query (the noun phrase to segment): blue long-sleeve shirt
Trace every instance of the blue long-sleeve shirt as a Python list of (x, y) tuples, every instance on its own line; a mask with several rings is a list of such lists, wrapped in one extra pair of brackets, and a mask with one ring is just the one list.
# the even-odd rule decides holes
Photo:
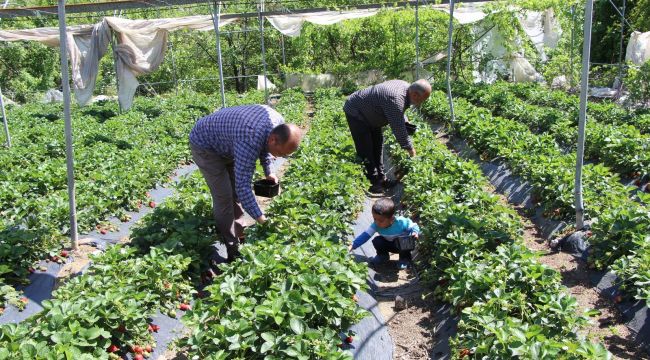
[(255, 163), (258, 158), (267, 177), (270, 173), (270, 164), (272, 157), (267, 148), (267, 139), (274, 127), (284, 123), (283, 117), (273, 109), (265, 105), (244, 105), (222, 109), (199, 120), (190, 133), (189, 140), (195, 146), (212, 151), (225, 158), (234, 160), (235, 184), (235, 192), (245, 211), (255, 219), (261, 216), (262, 212), (257, 203), (251, 188), (252, 179), (255, 169)]
[(394, 221), (388, 228), (380, 228), (373, 222), (367, 230), (357, 236), (353, 242), (352, 249), (355, 249), (359, 247), (369, 240), (376, 232), (383, 236), (386, 240), (391, 241), (398, 237), (412, 234), (413, 233), (419, 234), (420, 230), (419, 226), (409, 218), (400, 216), (396, 216)]

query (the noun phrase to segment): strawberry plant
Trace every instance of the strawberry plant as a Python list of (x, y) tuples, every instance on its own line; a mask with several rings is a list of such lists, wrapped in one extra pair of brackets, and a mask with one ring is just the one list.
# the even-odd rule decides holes
[(267, 211), (270, 216), (267, 224), (248, 229), (247, 244), (241, 247), (241, 259), (231, 264), (222, 265), (222, 272), (207, 289), (211, 295), (198, 300), (183, 320), (191, 330), (190, 336), (182, 343), (190, 347), (190, 355), (218, 359), (294, 358), (307, 359), (341, 359), (351, 357), (339, 349), (340, 340), (339, 333), (365, 316), (352, 297), (356, 291), (365, 287), (366, 267), (362, 264), (356, 263), (337, 242), (349, 235), (350, 224), (362, 201), (365, 184), (359, 164), (352, 163), (353, 147), (346, 129), (341, 107), (342, 101), (339, 95), (333, 92), (319, 92), (317, 96), (317, 114), (312, 121), (309, 134), (290, 161), (290, 166), (283, 177), (283, 193), (273, 200)]
[(511, 358), (519, 356), (538, 358), (541, 353), (543, 358), (600, 359), (610, 356), (601, 344), (591, 344), (578, 336), (578, 331), (588, 320), (579, 314), (576, 301), (561, 284), (559, 273), (538, 263), (535, 254), (523, 246), (521, 221), (513, 210), (499, 202), (497, 197), (486, 192), (489, 183), (477, 165), (460, 159), (437, 141), (431, 132), (418, 132), (413, 141), (420, 157), (413, 159), (406, 157), (394, 141), (390, 140), (391, 153), (402, 171), (405, 186), (403, 202), (412, 214), (416, 213), (422, 228), (422, 239), (419, 244), (420, 266), (423, 272), (422, 278), (434, 289), (433, 295), (452, 304), (455, 312), (462, 316), (457, 335), (451, 342), (452, 358)]

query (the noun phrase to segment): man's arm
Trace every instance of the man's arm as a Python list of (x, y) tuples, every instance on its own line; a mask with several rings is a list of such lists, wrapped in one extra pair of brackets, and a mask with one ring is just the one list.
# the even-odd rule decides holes
[(389, 101), (385, 101), (382, 105), (384, 115), (397, 141), (403, 149), (410, 151), (413, 147), (412, 143), (408, 135), (405, 124), (406, 119), (404, 114), (399, 108), (397, 104), (397, 100), (392, 97)]
[(245, 211), (252, 217), (262, 223), (266, 219), (263, 214), (257, 203), (251, 187), (252, 179), (255, 169), (255, 164), (259, 152), (254, 149), (247, 143), (241, 141), (236, 143), (234, 147), (235, 175), (235, 192)]

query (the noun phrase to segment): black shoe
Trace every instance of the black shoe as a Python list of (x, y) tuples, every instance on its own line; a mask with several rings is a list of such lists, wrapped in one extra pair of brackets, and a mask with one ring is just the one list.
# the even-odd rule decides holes
[(379, 194), (384, 192), (384, 186), (381, 184), (383, 183), (376, 183), (371, 186), (368, 191), (371, 193)]
[(392, 188), (398, 184), (398, 182), (397, 180), (385, 178), (382, 182), (382, 186), (386, 189), (388, 189)]

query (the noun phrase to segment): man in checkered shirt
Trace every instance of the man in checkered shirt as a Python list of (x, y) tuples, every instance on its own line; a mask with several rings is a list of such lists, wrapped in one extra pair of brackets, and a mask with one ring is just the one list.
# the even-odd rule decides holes
[(390, 80), (356, 92), (350, 95), (344, 106), (344, 110), (351, 133), (354, 141), (357, 154), (364, 162), (367, 178), (373, 183), (369, 192), (378, 193), (394, 185), (395, 181), (388, 180), (385, 176), (383, 165), (383, 126), (389, 124), (395, 137), (403, 149), (407, 150), (410, 156), (415, 156), (416, 152), (408, 135), (405, 124), (406, 120), (405, 112), (411, 105), (418, 106), (428, 98), (431, 92), (431, 87), (427, 80), (421, 79), (411, 84), (401, 80)]
[(255, 162), (259, 159), (267, 179), (277, 183), (277, 176), (272, 173), (269, 166), (273, 156), (285, 157), (296, 151), (301, 139), (301, 130), (295, 124), (285, 124), (282, 116), (267, 105), (245, 105), (222, 109), (198, 120), (191, 132), (189, 137), (192, 156), (207, 183), (213, 199), (213, 213), (218, 228), (224, 239), (228, 254), (228, 261), (232, 261), (238, 254), (239, 243), (243, 236), (243, 209), (259, 223), (265, 222), (266, 218), (259, 207), (251, 188), (252, 179), (255, 169)]

